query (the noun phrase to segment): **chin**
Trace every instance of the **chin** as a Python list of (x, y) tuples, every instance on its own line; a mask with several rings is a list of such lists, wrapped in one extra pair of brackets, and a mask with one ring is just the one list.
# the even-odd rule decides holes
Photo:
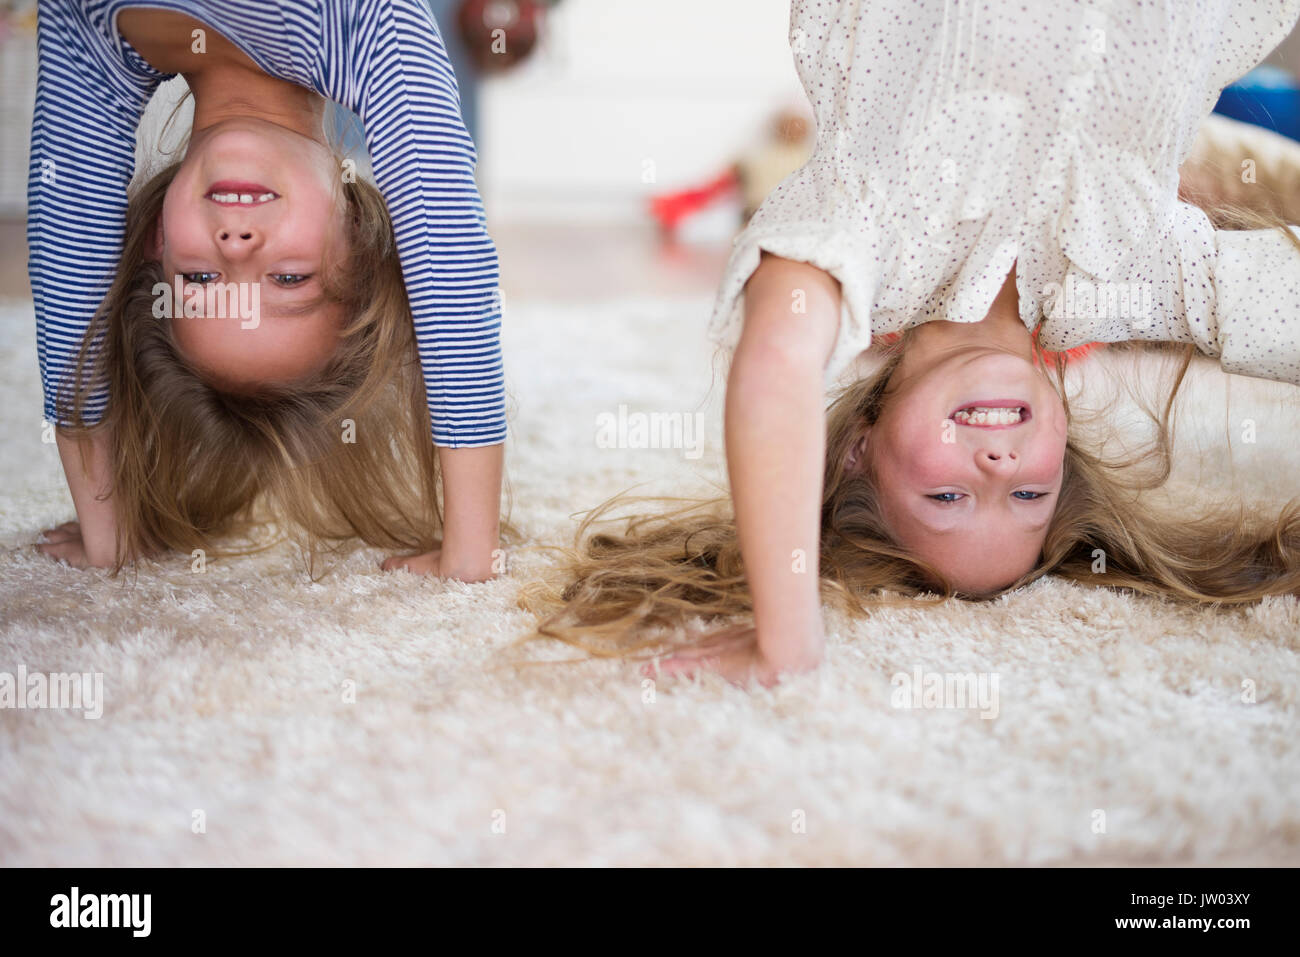
[(1029, 361), (1015, 356), (999, 355), (983, 357), (967, 363), (943, 379), (947, 388), (958, 392), (987, 396), (1015, 395), (1040, 403), (1045, 397), (1042, 388), (1050, 389), (1039, 370)]
[(1037, 375), (1038, 371), (1029, 357), (1023, 357), (1003, 352), (996, 352), (975, 357), (967, 363), (967, 368), (978, 368), (982, 370), (1005, 370), (1023, 374), (1030, 374)]

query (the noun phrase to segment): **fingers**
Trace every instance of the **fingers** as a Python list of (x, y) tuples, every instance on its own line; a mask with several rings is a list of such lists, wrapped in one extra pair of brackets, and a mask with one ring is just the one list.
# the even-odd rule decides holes
[(62, 543), (74, 538), (80, 540), (80, 527), (78, 521), (68, 521), (52, 529), (42, 530), (39, 543), (57, 544)]
[(752, 625), (740, 624), (724, 628), (705, 637), (698, 645), (681, 649), (663, 658), (659, 658), (641, 669), (641, 674), (651, 678), (660, 676), (691, 678), (706, 671), (720, 674), (729, 681), (742, 683), (748, 680), (752, 672), (756, 656), (755, 651), (756, 633)]
[(641, 670), (642, 675), (649, 677), (665, 676), (679, 678), (690, 678), (706, 671), (720, 672), (723, 661), (718, 654), (693, 656), (682, 654), (662, 659), (644, 666)]
[(381, 568), (385, 571), (405, 571), (418, 575), (437, 574), (439, 569), (439, 551), (413, 555), (404, 555), (391, 556), (381, 563)]
[(52, 529), (44, 530), (35, 546), (40, 553), (55, 561), (82, 569), (89, 567), (81, 535), (79, 523), (75, 521), (68, 521)]
[(665, 677), (684, 679), (692, 679), (707, 672), (718, 674), (727, 681), (741, 687), (748, 687), (756, 678), (763, 686), (769, 686), (776, 678), (762, 669), (751, 649), (742, 649), (719, 653), (707, 649), (702, 653), (685, 653), (673, 655), (643, 667), (640, 672), (648, 678)]
[(81, 569), (86, 569), (89, 565), (81, 542), (78, 538), (57, 543), (39, 544), (35, 546), (41, 553), (55, 561)]
[(702, 662), (706, 660), (719, 660), (724, 663), (732, 659), (743, 659), (747, 661), (754, 657), (756, 646), (756, 636), (752, 627), (738, 626), (709, 635), (694, 647), (683, 648), (673, 653), (670, 657), (679, 660), (690, 660)]

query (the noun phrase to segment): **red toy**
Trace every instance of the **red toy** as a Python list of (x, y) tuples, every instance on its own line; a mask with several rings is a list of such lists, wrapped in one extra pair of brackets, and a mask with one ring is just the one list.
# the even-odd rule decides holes
[(701, 187), (653, 197), (650, 202), (651, 213), (665, 233), (672, 234), (683, 219), (706, 208), (738, 190), (739, 182), (735, 169), (729, 169), (716, 179)]

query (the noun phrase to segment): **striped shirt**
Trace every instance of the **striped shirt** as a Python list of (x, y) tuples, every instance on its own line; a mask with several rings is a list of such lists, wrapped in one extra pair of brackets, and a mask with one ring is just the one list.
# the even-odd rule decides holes
[[(155, 88), (170, 76), (153, 68), (116, 32), (116, 14), (125, 7), (145, 6), (183, 13), (225, 36), (267, 74), (304, 86), (356, 112), (363, 121), (375, 179), (390, 212), (412, 312), (435, 444), (448, 447), (475, 447), (502, 443), (506, 433), (497, 252), (488, 232), (475, 178), (476, 151), (460, 115), (458, 86), (437, 27), (423, 0), (149, 0), (43, 0), (39, 6), (37, 91), (30, 153), (28, 236), (45, 417), (60, 424), (58, 393), (74, 372), (79, 346), (112, 281), (122, 250), (137, 125)], [(102, 385), (87, 399), (86, 422), (98, 422), (109, 399)]]

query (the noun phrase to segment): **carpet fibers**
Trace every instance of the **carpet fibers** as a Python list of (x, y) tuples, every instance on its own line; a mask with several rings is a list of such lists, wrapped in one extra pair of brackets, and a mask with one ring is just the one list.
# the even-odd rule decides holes
[[(896, 608), (856, 620), (830, 613), (825, 666), (772, 690), (748, 693), (717, 680), (647, 686), (634, 665), (600, 660), (515, 667), (531, 618), (515, 606), (519, 588), (554, 560), (537, 546), (571, 542), (575, 513), (635, 484), (644, 492), (687, 493), (721, 479), (719, 395), (703, 333), (707, 301), (509, 302), (506, 339), (513, 412), (508, 468), (523, 546), (512, 549), (510, 575), (478, 586), (380, 572), (378, 551), (359, 549), (314, 584), (289, 546), (193, 571), (190, 556), (175, 555), (117, 579), (52, 564), (31, 548), (40, 530), (74, 517), (53, 444), (43, 444), (31, 302), (0, 302), (0, 675), (102, 674), (102, 717), (67, 708), (0, 708), (0, 862), (10, 865), (539, 864), (1300, 864), (1300, 604), (1291, 596), (1240, 609), (1193, 609), (1047, 579), (991, 604)], [(1198, 363), (1183, 423), (1184, 454), (1168, 497), (1180, 508), (1232, 495), (1274, 505), (1300, 492), (1300, 406), (1291, 387), (1224, 377)], [(636, 413), (702, 414), (702, 450), (637, 448)], [(1102, 374), (1151, 375), (1151, 359), (1102, 354), (1087, 363)], [(539, 644), (524, 653), (535, 659), (572, 658), (568, 649)]]

